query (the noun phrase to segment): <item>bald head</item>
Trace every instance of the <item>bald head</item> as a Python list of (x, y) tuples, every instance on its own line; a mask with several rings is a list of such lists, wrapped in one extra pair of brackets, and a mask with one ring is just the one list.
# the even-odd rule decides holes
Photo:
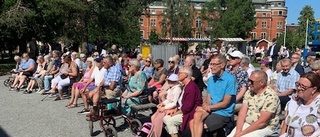
[(268, 76), (267, 75), (264, 71), (260, 70), (256, 70), (252, 72), (251, 75), (251, 76), (256, 78), (257, 79), (261, 80), (266, 86), (268, 81)]

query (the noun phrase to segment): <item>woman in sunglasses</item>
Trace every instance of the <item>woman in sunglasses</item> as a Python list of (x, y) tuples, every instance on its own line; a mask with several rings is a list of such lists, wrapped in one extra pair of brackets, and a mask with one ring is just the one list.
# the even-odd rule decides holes
[(297, 96), (289, 101), (285, 109), (286, 119), (282, 123), (281, 131), (280, 133), (281, 137), (285, 137), (289, 136), (296, 137), (303, 137), (307, 136), (316, 137), (320, 136), (320, 92), (319, 90), (320, 76), (316, 74), (312, 73), (307, 73), (300, 77), (299, 81), (296, 84)]
[(151, 57), (147, 57), (145, 61), (145, 65), (143, 66), (141, 70), (146, 74), (148, 82), (149, 81), (150, 81), (152, 77), (154, 70), (154, 68), (152, 64), (152, 58)]

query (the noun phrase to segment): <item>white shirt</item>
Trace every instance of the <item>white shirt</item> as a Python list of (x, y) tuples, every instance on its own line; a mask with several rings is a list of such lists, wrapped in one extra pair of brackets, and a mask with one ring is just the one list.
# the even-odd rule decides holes
[(92, 78), (93, 78), (95, 82), (95, 86), (98, 86), (102, 80), (103, 80), (106, 69), (104, 67), (99, 70), (100, 69), (96, 66), (93, 71), (91, 77)]
[(266, 73), (268, 77), (268, 83), (272, 78), (273, 73), (271, 69), (268, 69), (266, 72)]
[(250, 62), (249, 67), (253, 70), (255, 70), (255, 68)]
[(249, 67), (249, 69), (247, 71), (249, 78), (251, 74), (255, 69), (253, 69)]

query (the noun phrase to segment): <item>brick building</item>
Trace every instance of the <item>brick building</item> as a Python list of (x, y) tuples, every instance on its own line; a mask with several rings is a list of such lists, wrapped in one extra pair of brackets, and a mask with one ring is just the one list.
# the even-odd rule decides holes
[[(285, 5), (285, 0), (252, 0), (255, 8), (256, 14), (255, 14), (257, 25), (250, 33), (251, 35), (246, 39), (249, 41), (259, 39), (273, 40), (272, 39), (280, 36), (284, 32), (284, 28), (286, 24), (287, 11), (287, 7)], [(139, 21), (140, 22), (140, 26), (141, 38), (148, 39), (151, 31), (154, 30), (159, 34), (161, 34), (161, 22), (163, 18), (163, 14), (167, 14), (164, 10), (169, 7), (161, 1), (156, 1), (150, 4), (148, 8), (141, 17)], [(213, 1), (211, 0), (190, 0), (190, 1), (196, 12), (195, 19), (192, 24), (193, 24), (193, 31), (192, 33), (194, 38), (206, 38), (206, 31), (210, 30), (206, 22), (201, 20), (199, 17), (203, 4), (207, 1)], [(170, 37), (168, 33), (168, 37)]]
[(257, 25), (250, 33), (251, 33), (250, 39), (249, 37), (248, 40), (261, 39), (271, 40), (278, 37), (283, 33), (284, 33), (286, 22), (287, 12), (287, 8), (285, 5), (285, 0), (252, 0), (255, 8), (256, 14), (255, 14)]
[[(149, 5), (147, 10), (145, 10), (139, 21), (140, 23), (140, 27), (141, 37), (144, 39), (148, 39), (152, 30), (156, 30), (157, 34), (161, 34), (162, 25), (161, 25), (163, 18), (163, 14), (168, 14), (170, 13), (166, 13), (166, 9), (171, 6), (161, 1), (155, 1)], [(206, 31), (208, 30), (207, 23), (199, 18), (202, 6), (207, 1), (212, 1), (210, 0), (191, 0), (189, 1), (195, 10), (194, 15), (195, 13), (194, 18), (192, 30), (192, 34), (194, 38), (206, 38)], [(166, 37), (170, 37), (169, 33)]]

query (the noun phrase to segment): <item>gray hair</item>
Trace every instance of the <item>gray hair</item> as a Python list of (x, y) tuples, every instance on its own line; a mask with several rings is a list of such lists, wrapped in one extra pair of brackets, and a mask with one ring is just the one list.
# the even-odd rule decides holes
[(186, 59), (190, 59), (190, 60), (192, 64), (193, 65), (197, 64), (195, 63), (195, 59), (194, 56), (190, 55), (189, 54), (186, 58)]
[(38, 56), (37, 59), (44, 61), (44, 57), (42, 56)]
[(261, 80), (263, 81), (266, 86), (268, 82), (268, 77), (266, 73), (267, 72), (265, 72), (261, 70), (255, 70), (253, 71), (252, 71), (251, 75), (252, 75), (256, 74), (258, 78), (263, 78)]
[(287, 58), (280, 60), (281, 65), (284, 63), (290, 62), (288, 63), (292, 64), (291, 60)]
[(136, 59), (132, 59), (129, 61), (129, 65), (130, 64), (136, 67), (137, 70), (139, 70), (141, 66), (140, 62)]
[(241, 63), (242, 64), (245, 66), (249, 66), (250, 62), (250, 58), (246, 56), (242, 58)]
[(311, 68), (314, 69), (320, 69), (320, 60), (315, 60), (317, 61), (312, 62), (310, 65)]
[(192, 71), (190, 67), (184, 66), (180, 66), (179, 68), (179, 72), (182, 72), (187, 73), (189, 79), (190, 78), (192, 77)]
[(21, 57), (16, 55), (15, 57), (14, 55), (14, 60), (16, 60), (16, 61), (21, 59)]
[(46, 55), (45, 54), (44, 59), (46, 62), (50, 62), (51, 60), (51, 56), (50, 55)]
[(104, 58), (104, 59), (108, 61), (108, 62), (111, 66), (114, 65), (114, 61), (113, 61), (112, 57), (108, 56)]
[(224, 63), (226, 66), (227, 62), (226, 56), (222, 55), (223, 54), (219, 54), (211, 58), (214, 59), (218, 59), (219, 63)]

